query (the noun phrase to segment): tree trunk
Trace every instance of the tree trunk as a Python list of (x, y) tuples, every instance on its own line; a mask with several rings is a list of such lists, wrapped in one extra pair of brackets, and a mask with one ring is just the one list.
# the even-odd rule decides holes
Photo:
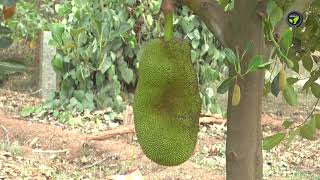
[[(261, 122), (261, 116), (263, 92), (264, 80), (264, 71), (259, 71), (257, 72), (248, 74), (242, 79), (238, 78), (237, 82), (241, 89), (241, 98), (239, 106), (232, 106), (231, 101), (232, 103), (233, 86), (229, 88), (228, 104), (227, 127), (226, 158), (226, 171), (228, 180), (257, 180), (262, 179), (263, 175), (262, 137)], [(241, 62), (242, 74), (246, 71), (251, 59), (254, 55), (262, 55), (265, 61), (269, 59), (270, 47), (266, 47), (264, 38), (262, 22), (256, 11), (257, 2), (253, 1), (250, 5), (246, 0), (244, 4), (238, 1), (237, 5), (232, 13), (238, 14), (240, 16), (232, 16), (233, 18), (230, 24), (230, 30), (227, 32), (228, 36), (227, 40), (229, 45), (235, 52), (238, 51), (241, 57), (244, 47), (250, 41), (254, 42), (251, 52), (247, 53)], [(230, 75), (234, 74), (233, 68), (230, 67)]]

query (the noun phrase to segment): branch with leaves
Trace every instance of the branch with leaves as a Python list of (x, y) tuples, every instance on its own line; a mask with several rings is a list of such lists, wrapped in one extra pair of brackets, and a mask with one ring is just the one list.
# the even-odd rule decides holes
[(198, 15), (208, 28), (215, 36), (220, 42), (223, 46), (227, 46), (227, 44), (224, 33), (228, 26), (229, 25), (231, 16), (226, 12), (224, 11), (223, 7), (220, 6), (217, 1), (207, 0), (176, 0), (180, 2), (181, 2), (187, 6), (197, 15)]

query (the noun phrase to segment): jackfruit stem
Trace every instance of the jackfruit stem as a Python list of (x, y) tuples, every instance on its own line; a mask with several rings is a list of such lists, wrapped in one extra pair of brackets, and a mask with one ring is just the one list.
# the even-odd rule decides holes
[(169, 40), (173, 39), (173, 13), (169, 13), (164, 15), (165, 17), (164, 33), (164, 37), (165, 41), (171, 41)]
[(169, 40), (173, 39), (173, 18), (174, 6), (172, 0), (163, 0), (161, 7), (161, 9), (164, 15), (165, 20), (164, 29), (164, 37), (165, 41), (171, 41)]

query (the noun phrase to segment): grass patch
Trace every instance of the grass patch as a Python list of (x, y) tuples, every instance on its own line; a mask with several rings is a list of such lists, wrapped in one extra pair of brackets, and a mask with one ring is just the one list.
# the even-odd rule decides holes
[(320, 175), (318, 174), (313, 173), (309, 172), (299, 171), (295, 171), (293, 175), (291, 175), (293, 176), (287, 179), (292, 180), (303, 180), (301, 179), (308, 180), (320, 180)]
[(19, 142), (16, 141), (12, 143), (2, 142), (0, 144), (0, 150), (3, 151), (9, 152), (14, 155), (21, 156), (23, 153), (22, 149), (19, 143)]

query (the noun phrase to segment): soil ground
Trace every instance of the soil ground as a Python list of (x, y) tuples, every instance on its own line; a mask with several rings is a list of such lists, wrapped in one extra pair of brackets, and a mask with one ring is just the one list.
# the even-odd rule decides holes
[[(112, 168), (121, 164), (126, 163), (128, 164), (127, 171), (133, 170), (130, 168), (139, 168), (143, 175), (149, 178), (156, 177), (162, 179), (173, 177), (184, 179), (224, 179), (223, 176), (218, 176), (208, 168), (204, 167), (193, 162), (187, 162), (180, 166), (171, 168), (160, 166), (152, 162), (147, 158), (143, 154), (136, 143), (129, 143), (123, 138), (113, 138), (109, 140), (101, 141), (86, 141), (86, 135), (46, 124), (40, 124), (12, 118), (5, 116), (3, 112), (0, 115), (0, 124), (7, 129), (10, 142), (11, 141), (17, 140), (22, 144), (23, 154), (24, 157), (38, 160), (45, 164), (49, 161), (56, 158), (63, 159), (67, 162), (57, 164), (54, 166), (63, 166), (56, 169), (56, 171), (63, 171), (63, 169), (73, 167), (67, 171), (80, 169), (79, 174), (86, 173), (84, 166), (89, 163), (90, 159), (79, 162), (79, 158), (84, 157), (84, 151), (88, 151), (89, 157), (98, 161), (108, 156), (109, 158), (99, 165)], [(50, 157), (52, 154), (44, 152), (35, 153), (34, 149), (29, 144), (36, 139), (37, 148), (52, 150), (67, 150), (63, 153), (57, 154), (54, 155), (60, 157)], [(5, 139), (6, 134), (1, 133), (0, 138)], [(93, 177), (99, 177), (98, 174)]]
[[(200, 129), (198, 145), (192, 158), (182, 165), (175, 167), (166, 167), (158, 165), (149, 160), (142, 152), (133, 134), (133, 138), (127, 135), (118, 135), (103, 141), (88, 141), (89, 134), (67, 127), (53, 124), (36, 122), (19, 117), (14, 108), (22, 105), (20, 101), (29, 101), (25, 104), (36, 104), (41, 101), (27, 94), (5, 91), (1, 91), (0, 96), (5, 98), (0, 99), (0, 126), (0, 142), (2, 142), (0, 150), (0, 179), (117, 179), (111, 175), (126, 174), (138, 169), (146, 179), (185, 179), (214, 180), (225, 179), (224, 172), (225, 164), (224, 159), (225, 129), (225, 124), (202, 124)], [(265, 179), (302, 179), (320, 180), (320, 158), (318, 154), (320, 150), (320, 140), (308, 141), (297, 138), (289, 147), (282, 144), (269, 152), (264, 151), (264, 169)], [(264, 135), (269, 135), (276, 132), (283, 131), (282, 122), (283, 117), (295, 115), (296, 123), (302, 122), (306, 112), (301, 110), (289, 111), (280, 111), (286, 113), (279, 115), (270, 110), (264, 112), (262, 120)], [(224, 121), (216, 117), (208, 117)], [(320, 133), (317, 138), (320, 139)]]

